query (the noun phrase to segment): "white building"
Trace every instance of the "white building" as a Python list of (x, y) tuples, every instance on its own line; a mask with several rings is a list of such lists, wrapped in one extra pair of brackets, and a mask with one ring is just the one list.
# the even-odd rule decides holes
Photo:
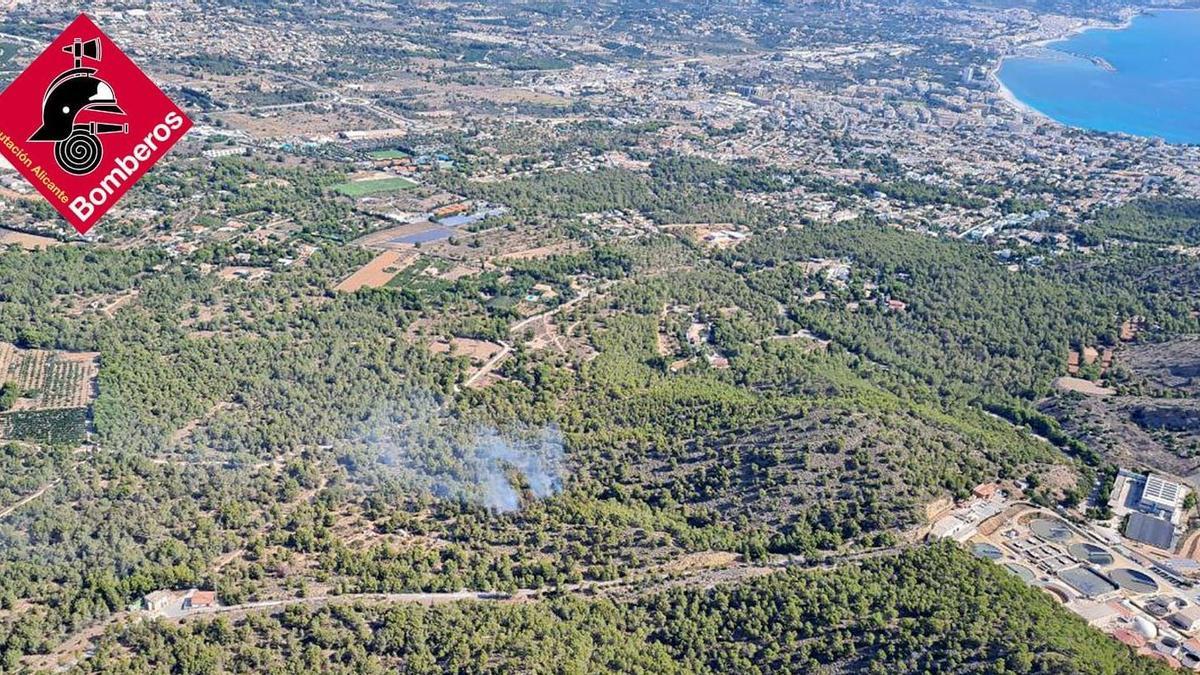
[(203, 153), (204, 156), (211, 159), (234, 156), (243, 156), (249, 153), (247, 148), (240, 146), (227, 146), (205, 150)]
[(950, 539), (962, 543), (974, 536), (977, 530), (975, 526), (953, 515), (947, 515), (933, 524), (930, 533), (931, 537), (937, 539)]
[(1159, 510), (1173, 514), (1180, 504), (1183, 496), (1183, 488), (1178, 484), (1148, 473), (1140, 500), (1143, 507), (1153, 510)]

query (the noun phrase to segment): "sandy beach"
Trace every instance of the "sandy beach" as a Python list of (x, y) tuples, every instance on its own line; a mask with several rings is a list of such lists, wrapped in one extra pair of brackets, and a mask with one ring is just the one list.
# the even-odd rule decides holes
[(991, 79), (995, 82), (998, 88), (997, 93), (999, 97), (1018, 110), (1025, 114), (1041, 117), (1047, 119), (1053, 119), (1029, 105), (1018, 99), (1008, 87), (1006, 87), (998, 75), (999, 66), (990, 75)]
[(1057, 35), (1021, 43), (1016, 45), (994, 63), (988, 72), (988, 76), (997, 87), (997, 95), (1003, 100), (1022, 113), (1042, 118), (1057, 123), (1054, 119), (1025, 103), (1015, 96), (998, 76), (1005, 59), (1015, 56), (1023, 49), (1038, 48), (1046, 48), (1055, 43), (1064, 41), (1081, 33), (1091, 30), (1122, 30), (1128, 28), (1137, 17), (1145, 13), (1143, 10), (1125, 10), (1121, 21), (1117, 23), (1098, 21), (1079, 21)]

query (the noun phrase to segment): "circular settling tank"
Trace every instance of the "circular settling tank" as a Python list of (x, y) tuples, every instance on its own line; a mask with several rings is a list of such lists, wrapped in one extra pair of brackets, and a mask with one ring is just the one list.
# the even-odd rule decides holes
[(1032, 583), (1036, 577), (1035, 573), (1027, 567), (1014, 563), (1006, 563), (1005, 566), (1008, 570), (1015, 574), (1025, 582), (1028, 583)]
[(1081, 561), (1096, 565), (1106, 566), (1111, 565), (1114, 561), (1113, 556), (1105, 549), (1097, 545), (1087, 542), (1083, 543), (1072, 544), (1069, 548), (1071, 555)]
[(1112, 571), (1109, 576), (1115, 582), (1122, 588), (1128, 591), (1141, 594), (1156, 592), (1158, 589), (1158, 585), (1153, 578), (1143, 572), (1133, 569), (1123, 568)]
[(978, 543), (973, 546), (973, 554), (978, 557), (989, 560), (997, 560), (1004, 556), (1002, 551), (997, 547), (989, 543)]
[(1072, 535), (1071, 530), (1061, 521), (1046, 519), (1038, 519), (1030, 522), (1030, 528), (1034, 534), (1043, 539), (1056, 542), (1064, 542), (1070, 539)]

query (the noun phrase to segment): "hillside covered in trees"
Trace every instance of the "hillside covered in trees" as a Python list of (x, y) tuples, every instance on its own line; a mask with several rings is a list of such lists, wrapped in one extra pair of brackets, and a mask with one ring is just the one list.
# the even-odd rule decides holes
[(428, 608), (417, 606), (383, 607), (363, 602), (315, 607), (295, 606), (273, 615), (195, 620), (179, 625), (148, 622), (102, 641), (92, 666), (107, 672), (255, 673), (260, 672), (412, 673), (603, 672), (770, 674), (852, 671), (871, 673), (1089, 673), (1113, 675), (1160, 674), (1171, 670), (1134, 656), (1126, 647), (1090, 629), (1081, 619), (1063, 613), (1050, 599), (999, 568), (974, 559), (948, 543), (891, 557), (878, 558), (833, 572), (788, 570), (749, 582), (706, 589), (680, 587), (653, 593), (634, 601), (553, 596), (530, 603), (469, 602)]

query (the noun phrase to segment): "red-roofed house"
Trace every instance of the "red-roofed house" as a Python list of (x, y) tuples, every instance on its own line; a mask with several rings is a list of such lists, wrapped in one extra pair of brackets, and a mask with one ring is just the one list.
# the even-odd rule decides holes
[(193, 609), (213, 607), (216, 604), (215, 591), (209, 591), (193, 590), (185, 597), (183, 605), (184, 609)]
[(996, 494), (1000, 487), (995, 483), (985, 483), (977, 486), (973, 489), (973, 494), (977, 497), (983, 499), (991, 499)]
[(1187, 639), (1183, 644), (1184, 650), (1196, 656), (1200, 656), (1200, 638), (1195, 637)]
[(1139, 654), (1162, 661), (1171, 667), (1176, 669), (1182, 666), (1181, 662), (1176, 658), (1167, 654), (1147, 648), (1139, 649)]

